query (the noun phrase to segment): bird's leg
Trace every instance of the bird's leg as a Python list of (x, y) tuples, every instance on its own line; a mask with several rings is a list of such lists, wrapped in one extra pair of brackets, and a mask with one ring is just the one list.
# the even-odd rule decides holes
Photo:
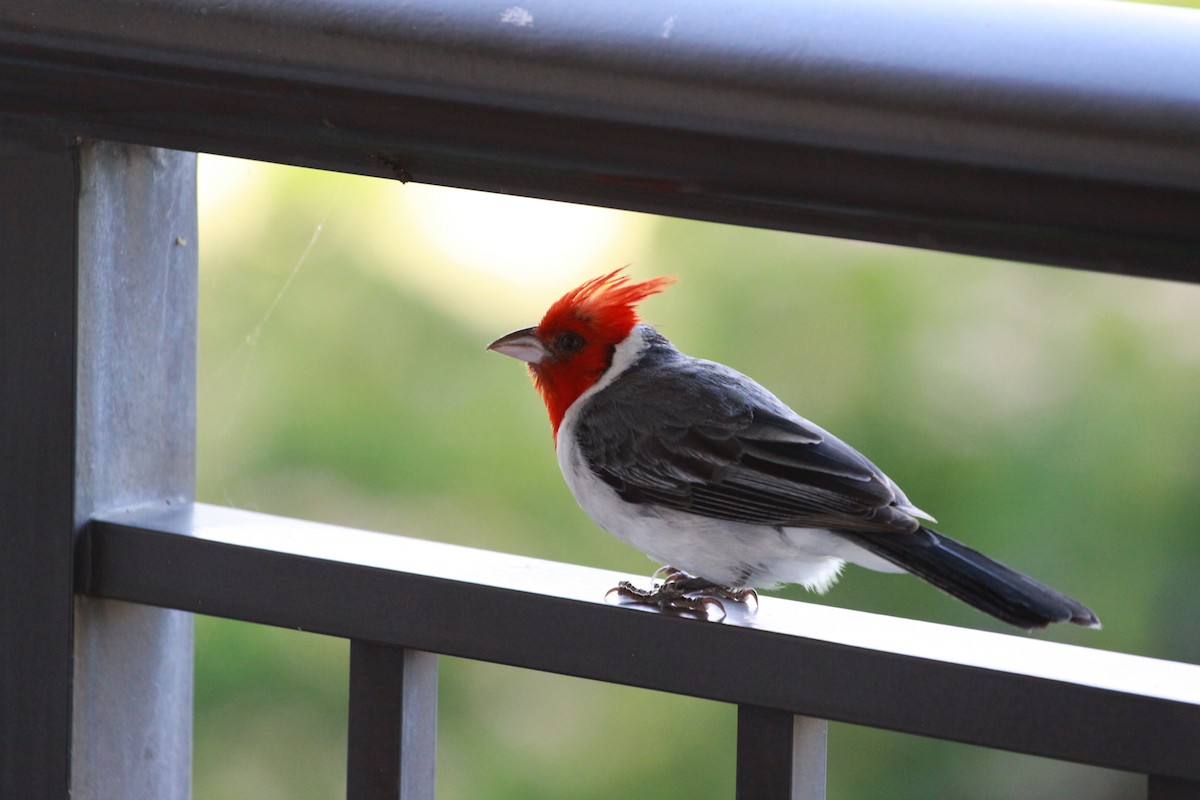
[(651, 577), (652, 581), (656, 582), (661, 578), (663, 582), (666, 582), (679, 579), (681, 577), (689, 577), (686, 573), (670, 565), (663, 565), (653, 573)]

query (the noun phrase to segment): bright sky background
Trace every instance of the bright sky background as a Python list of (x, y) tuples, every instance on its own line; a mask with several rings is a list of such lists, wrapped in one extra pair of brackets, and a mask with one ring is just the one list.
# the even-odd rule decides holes
[[(523, 319), (531, 325), (553, 296), (582, 281), (639, 259), (655, 227), (653, 216), (593, 207), (395, 181), (319, 173), (330, 185), (328, 205), (323, 218), (296, 221), (312, 230), (311, 248), (333, 247), (345, 235), (361, 236), (371, 258), (357, 267), (379, 271), (408, 290), (419, 290), (444, 309), (490, 330), (499, 322)], [(268, 176), (289, 167), (201, 154), (199, 165), (199, 204), (208, 237), (219, 237), (223, 245), (234, 244), (242, 233), (263, 224), (253, 214)], [(280, 253), (279, 258), (297, 261), (303, 253)], [(638, 263), (633, 271), (654, 271), (654, 265)]]

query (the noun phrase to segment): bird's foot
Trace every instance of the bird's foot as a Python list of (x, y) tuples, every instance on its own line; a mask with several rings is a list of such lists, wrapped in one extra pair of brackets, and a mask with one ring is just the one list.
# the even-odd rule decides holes
[(639, 605), (655, 606), (662, 610), (686, 615), (693, 614), (708, 620), (710, 610), (719, 611), (718, 621), (726, 616), (726, 611), (722, 602), (716, 598), (702, 595), (691, 597), (685, 589), (679, 588), (679, 582), (664, 582), (649, 590), (638, 588), (628, 581), (624, 581), (609, 591), (608, 595), (616, 595), (623, 600)]
[(670, 566), (664, 566), (653, 574), (654, 586), (651, 590), (640, 589), (628, 581), (623, 581), (609, 593), (636, 604), (656, 606), (662, 610), (695, 615), (708, 619), (710, 610), (717, 610), (720, 614), (716, 621), (724, 619), (727, 614), (723, 600), (744, 603), (751, 599), (758, 605), (758, 595), (754, 589), (735, 589), (718, 585), (704, 579), (695, 577)]
[(678, 569), (668, 565), (661, 568), (652, 575), (652, 580), (662, 576), (663, 586), (672, 585), (680, 589), (688, 595), (697, 595), (743, 603), (752, 600), (758, 606), (758, 593), (752, 588), (736, 589), (711, 582), (701, 578), (693, 577)]

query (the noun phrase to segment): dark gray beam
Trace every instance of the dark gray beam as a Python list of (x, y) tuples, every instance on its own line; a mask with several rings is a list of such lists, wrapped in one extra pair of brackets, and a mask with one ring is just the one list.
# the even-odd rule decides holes
[(1200, 144), (1200, 15), (1190, 10), (1117, 3), (1082, 4), (1041, 0), (967, 4), (935, 0), (822, 0), (800, 3), (749, 0), (735, 7), (692, 0), (624, 0), (587, 4), (558, 0), (494, 5), (470, 0), (382, 3), (365, 0), (251, 0), (230, 5), (166, 0), (10, 0), (0, 7), (0, 96), (10, 121), (117, 139), (437, 183), (536, 195), (700, 218), (1186, 280), (1200, 280)]
[[(628, 575), (207, 506), (190, 509), (128, 511), (92, 524), (89, 592), (96, 595), (689, 695), (1191, 781), (1200, 780), (1200, 667), (768, 598), (754, 614), (733, 603), (723, 625), (605, 604), (606, 591)], [(702, 658), (680, 658), (680, 653), (704, 653)]]

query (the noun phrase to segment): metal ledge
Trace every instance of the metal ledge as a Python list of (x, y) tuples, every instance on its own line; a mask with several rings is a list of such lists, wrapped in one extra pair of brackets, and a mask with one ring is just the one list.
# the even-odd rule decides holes
[(617, 0), (589, 5), (557, 0), (492, 4), (471, 0), (388, 3), (369, 0), (257, 0), (220, 4), (167, 0), (11, 0), (0, 7), (0, 124), (53, 126), (66, 135), (96, 136), (436, 183), (536, 195), (678, 215), (1177, 279), (1200, 280), (1200, 23), (1195, 11), (1118, 3), (1024, 0), (989, 2), (829, 0), (786, 5), (764, 0), (729, 5), (673, 0)]
[(756, 613), (731, 605), (723, 623), (710, 623), (605, 603), (604, 596), (623, 574), (203, 505), (123, 511), (93, 521), (80, 551), (81, 591), (94, 595), (357, 639), (914, 733), (1176, 779), (1200, 780), (1194, 742), (1200, 741), (1200, 667), (764, 597)]

